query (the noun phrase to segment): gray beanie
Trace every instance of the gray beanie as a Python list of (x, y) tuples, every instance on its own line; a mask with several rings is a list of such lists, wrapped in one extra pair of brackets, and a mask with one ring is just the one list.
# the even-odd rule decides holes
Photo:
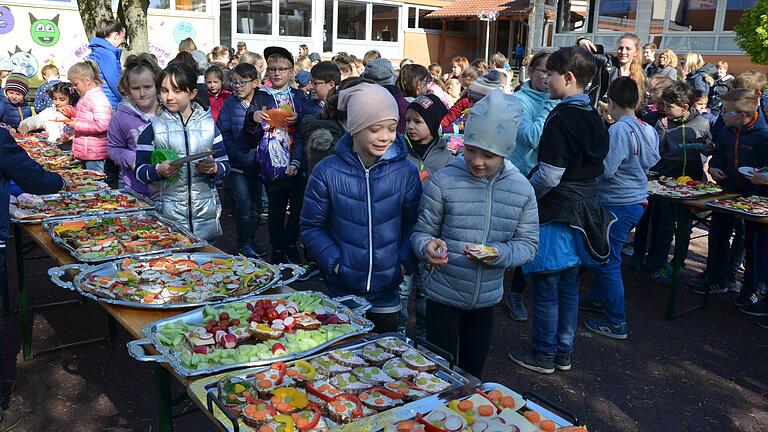
[(191, 54), (198, 64), (198, 74), (202, 74), (211, 66), (207, 60), (205, 53), (199, 50), (195, 50), (191, 52)]
[(496, 70), (491, 70), (484, 75), (476, 79), (468, 88), (467, 95), (473, 102), (477, 102), (489, 94), (492, 90), (501, 88), (503, 84), (502, 76), (500, 72)]
[(369, 61), (366, 65), (364, 70), (361, 75), (362, 78), (371, 80), (380, 85), (392, 85), (395, 81), (395, 72), (392, 64), (389, 60), (382, 58), (378, 58)]
[(464, 144), (482, 149), (502, 157), (509, 157), (516, 145), (517, 129), (523, 113), (523, 106), (515, 96), (505, 94), (499, 89), (493, 89), (490, 93), (477, 103), (470, 109), (464, 131)]

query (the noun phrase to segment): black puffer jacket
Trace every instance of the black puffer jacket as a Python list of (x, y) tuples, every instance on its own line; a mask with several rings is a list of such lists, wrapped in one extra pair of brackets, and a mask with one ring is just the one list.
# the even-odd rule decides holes
[(339, 120), (327, 120), (318, 117), (318, 114), (306, 116), (303, 120), (302, 127), (302, 134), (305, 138), (308, 169), (307, 174), (311, 174), (317, 164), (327, 156), (334, 154), (336, 144), (346, 132), (343, 126)]

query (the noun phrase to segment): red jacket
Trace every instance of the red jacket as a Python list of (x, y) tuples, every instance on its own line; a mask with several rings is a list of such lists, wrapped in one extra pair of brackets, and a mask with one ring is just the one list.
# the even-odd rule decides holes
[(450, 108), (448, 112), (442, 120), (441, 125), (443, 132), (449, 133), (453, 131), (452, 124), (458, 119), (459, 119), (464, 111), (472, 107), (472, 102), (468, 96), (464, 96), (459, 98), (455, 104)]
[(225, 101), (233, 94), (230, 90), (223, 89), (216, 95), (211, 94), (209, 90), (208, 94), (210, 102), (210, 113), (216, 123), (220, 111), (223, 106)]

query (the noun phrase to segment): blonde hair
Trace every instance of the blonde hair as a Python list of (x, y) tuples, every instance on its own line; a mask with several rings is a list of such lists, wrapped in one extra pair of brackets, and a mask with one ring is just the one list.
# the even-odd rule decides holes
[(699, 53), (695, 51), (690, 51), (685, 57), (683, 67), (683, 73), (687, 75), (688, 74), (702, 67), (705, 63), (703, 57)]
[(636, 34), (632, 33), (624, 33), (619, 39), (619, 41), (624, 40), (630, 40), (635, 44), (636, 52), (630, 63), (630, 70), (629, 77), (634, 80), (638, 88), (638, 92), (641, 97), (645, 95), (645, 75), (643, 71), (640, 40)]
[(656, 61), (658, 66), (662, 67), (660, 61), (661, 57), (666, 57), (668, 60), (667, 66), (676, 67), (679, 62), (678, 58), (674, 52), (670, 49), (664, 49), (659, 55)]
[(310, 59), (306, 56), (300, 56), (296, 61), (295, 68), (295, 72), (297, 73), (303, 70), (306, 71), (310, 71), (312, 67), (312, 63)]
[(732, 83), (732, 89), (741, 88), (748, 89), (760, 93), (764, 92), (766, 84), (766, 76), (761, 72), (754, 70), (749, 70), (742, 73), (737, 76)]
[(503, 53), (499, 52), (496, 53), (492, 55), (490, 63), (496, 68), (503, 68), (507, 60)]
[(756, 94), (751, 89), (743, 88), (735, 88), (721, 95), (720, 98), (723, 103), (733, 104), (737, 111), (747, 113), (754, 113), (757, 109), (759, 105), (759, 100)]
[(52, 64), (47, 64), (41, 69), (41, 73), (43, 77), (49, 76), (50, 75), (54, 75), (59, 76), (60, 74), (58, 67)]
[(67, 74), (69, 80), (71, 81), (76, 79), (89, 78), (97, 84), (102, 84), (102, 83), (98, 66), (93, 60), (88, 59), (77, 63), (70, 67)]
[(179, 52), (184, 51), (191, 52), (197, 50), (197, 47), (193, 39), (188, 37), (180, 42), (178, 48)]

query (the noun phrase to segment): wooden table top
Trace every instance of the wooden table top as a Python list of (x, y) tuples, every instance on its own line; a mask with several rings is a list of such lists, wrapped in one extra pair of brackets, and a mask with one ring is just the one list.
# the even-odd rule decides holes
[[(194, 308), (167, 311), (140, 309), (98, 302), (99, 305), (127, 330), (134, 339), (141, 339), (145, 337), (141, 330), (146, 326), (155, 321), (175, 316), (188, 311)], [(19, 224), (23, 232), (34, 240), (37, 245), (59, 265), (71, 264), (79, 262), (65, 250), (57, 245), (43, 228), (41, 224)], [(166, 363), (159, 363), (170, 371), (184, 386), (201, 377), (183, 377), (175, 373), (172, 367)], [(280, 286), (267, 291), (262, 294), (277, 294), (295, 292), (292, 288), (285, 286)], [(215, 247), (208, 245), (195, 251), (202, 253), (225, 253)], [(152, 354), (158, 353), (150, 345), (145, 348)]]

